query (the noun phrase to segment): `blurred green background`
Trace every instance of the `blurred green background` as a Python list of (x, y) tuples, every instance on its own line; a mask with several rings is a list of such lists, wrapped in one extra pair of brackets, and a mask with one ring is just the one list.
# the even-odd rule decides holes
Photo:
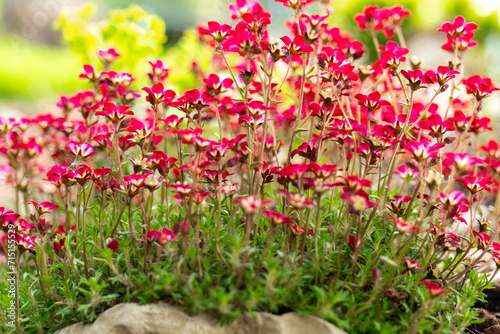
[[(86, 1), (74, 0), (0, 0), (0, 14), (2, 18), (0, 29), (0, 105), (14, 105), (24, 109), (42, 105), (53, 105), (60, 94), (72, 94), (79, 88), (86, 88), (85, 83), (78, 78), (83, 62), (97, 62), (93, 55), (98, 42), (105, 46), (134, 45), (135, 52), (123, 64), (123, 70), (132, 63), (134, 73), (139, 76), (147, 70), (146, 60), (161, 58), (178, 73), (173, 76), (179, 86), (189, 86), (190, 79), (186, 69), (178, 64), (190, 65), (193, 60), (202, 62), (205, 49), (196, 43), (196, 36), (192, 31), (185, 36), (185, 31), (200, 23), (215, 20), (230, 23), (227, 7), (231, 0), (168, 0), (164, 1), (148, 0), (135, 1), (123, 0), (103, 0), (82, 8)], [(424, 66), (431, 67), (445, 64), (449, 54), (439, 49), (446, 38), (435, 30), (445, 21), (451, 21), (457, 15), (463, 15), (466, 19), (480, 24), (476, 36), (479, 46), (469, 51), (466, 57), (466, 73), (487, 73), (500, 84), (500, 41), (499, 20), (500, 0), (404, 0), (397, 2), (376, 0), (337, 1), (332, 0), (334, 11), (329, 22), (351, 33), (365, 44), (369, 52), (361, 61), (375, 58), (369, 33), (357, 31), (352, 17), (370, 3), (388, 7), (399, 3), (412, 11), (414, 15), (405, 21), (403, 28), (411, 53), (424, 59)], [(270, 30), (277, 39), (287, 32), (280, 24), (292, 13), (274, 0), (261, 0), (261, 4), (272, 13), (274, 20)], [(146, 12), (129, 6), (137, 2)], [(319, 5), (310, 7), (310, 12), (319, 11)], [(54, 31), (55, 25), (64, 30), (64, 41), (61, 30)], [(67, 14), (58, 20), (61, 10)], [(147, 33), (148, 29), (154, 29), (154, 34)], [(382, 43), (384, 38), (380, 33), (379, 37)], [(141, 37), (134, 40), (134, 34)]]

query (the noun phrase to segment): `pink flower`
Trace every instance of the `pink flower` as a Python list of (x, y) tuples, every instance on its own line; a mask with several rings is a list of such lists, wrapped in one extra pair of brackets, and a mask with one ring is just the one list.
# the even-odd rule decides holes
[(59, 209), (59, 206), (53, 203), (51, 203), (47, 201), (39, 203), (34, 201), (29, 200), (28, 203), (33, 205), (37, 211), (39, 215), (41, 215), (49, 212), (49, 210)]
[(463, 187), (468, 190), (473, 194), (475, 194), (480, 191), (483, 190), (490, 191), (489, 185), (493, 183), (493, 182), (490, 178), (486, 177), (470, 176), (468, 176), (464, 178), (458, 178), (454, 181), (458, 181), (463, 183)]
[(371, 5), (373, 6), (368, 6), (364, 8), (362, 14), (356, 14), (353, 19), (356, 21), (358, 29), (362, 31), (367, 29), (369, 30), (378, 31), (382, 30), (383, 26), (382, 18), (381, 17), (380, 12), (377, 5)]
[(226, 24), (221, 24), (215, 21), (209, 21), (208, 24), (208, 29), (204, 28), (199, 28), (199, 30), (200, 34), (205, 35), (209, 35), (214, 38), (214, 40), (220, 43), (226, 39), (231, 30), (231, 26)]
[(309, 198), (299, 193), (291, 193), (281, 189), (277, 191), (277, 194), (286, 198), (288, 204), (289, 204), (295, 208), (295, 209), (300, 210), (307, 208), (311, 208), (315, 207), (315, 203)]
[(468, 23), (467, 24), (463, 16), (457, 16), (453, 23), (449, 22), (445, 22), (437, 31), (445, 32), (448, 36), (452, 37), (456, 37), (458, 38), (464, 36), (470, 35), (474, 35), (473, 31), (477, 29), (478, 25), (472, 22)]
[(117, 107), (114, 103), (109, 102), (105, 102), (107, 103), (104, 103), (104, 110), (99, 110), (94, 114), (100, 116), (98, 115), (104, 116), (110, 121), (114, 124), (116, 124), (122, 120), (127, 116), (125, 115), (134, 115), (133, 111), (129, 110), (129, 106), (125, 105), (121, 105)]
[(84, 72), (78, 76), (81, 78), (89, 79), (90, 81), (95, 82), (99, 80), (101, 76), (101, 73), (97, 73), (92, 65), (84, 65), (83, 70), (84, 68)]
[(437, 83), (440, 85), (438, 86), (443, 86), (449, 81), (455, 77), (460, 72), (451, 70), (446, 66), (438, 66), (437, 71), (431, 70), (426, 71), (425, 74), (426, 79), (426, 83)]
[(443, 289), (439, 283), (432, 282), (425, 280), (420, 281), (425, 285), (430, 295), (431, 299), (433, 299), (442, 295), (449, 293), (450, 291)]
[(378, 46), (381, 52), (382, 59), (381, 57), (376, 63), (387, 67), (392, 70), (396, 70), (401, 62), (407, 61), (405, 55), (409, 53), (409, 50), (405, 48), (400, 48), (396, 42), (392, 41), (387, 41), (386, 47), (382, 46)]
[(152, 61), (147, 62), (151, 65), (152, 69), (152, 72), (147, 74), (151, 82), (154, 84), (161, 82), (163, 82), (168, 77), (169, 71), (161, 60), (157, 60), (156, 62), (150, 62)]
[(282, 37), (281, 39), (285, 45), (283, 48), (284, 52), (288, 55), (292, 56), (296, 55), (300, 55), (305, 52), (311, 52), (314, 50), (313, 49), (310, 45), (306, 44), (305, 38), (303, 36), (299, 35), (295, 37), (293, 41), (287, 36)]
[(239, 197), (234, 200), (235, 203), (240, 205), (243, 210), (248, 214), (253, 214), (257, 212), (263, 208), (266, 207), (274, 205), (274, 201), (270, 199), (263, 200), (260, 195), (250, 195), (252, 196), (243, 197)]
[(368, 110), (370, 112), (376, 111), (377, 110), (381, 108), (379, 107), (386, 106), (391, 106), (391, 105), (388, 101), (384, 100), (380, 100), (381, 94), (380, 92), (376, 91), (374, 91), (367, 96), (363, 94), (358, 94), (354, 96), (358, 100), (358, 104), (362, 106)]
[(176, 96), (175, 92), (171, 90), (164, 90), (164, 85), (160, 82), (153, 85), (152, 88), (146, 87), (142, 88), (148, 95), (146, 97), (146, 101), (150, 103), (154, 107), (161, 103), (170, 104)]
[(467, 94), (473, 94), (478, 101), (480, 101), (496, 90), (500, 90), (497, 88), (489, 77), (481, 77), (478, 75), (473, 75), (468, 78), (463, 80), (462, 83), (466, 86)]
[(115, 49), (112, 48), (108, 49), (102, 49), (98, 50), (98, 58), (106, 64), (110, 64), (114, 62), (114, 61), (121, 55), (117, 53)]
[(290, 223), (290, 218), (281, 214), (281, 213), (274, 211), (269, 210), (265, 210), (264, 209), (263, 214), (268, 219), (271, 226), (275, 228), (280, 225), (284, 223)]
[(409, 271), (419, 270), (421, 269), (417, 262), (407, 258), (405, 257), (407, 256), (403, 256), (405, 263), (406, 270)]
[(390, 217), (387, 218), (394, 222), (396, 229), (401, 233), (407, 234), (412, 232), (415, 231), (419, 231), (419, 228), (407, 222), (396, 218)]
[(447, 194), (441, 192), (439, 195), (439, 199), (440, 201), (443, 205), (446, 210), (451, 208), (461, 203), (465, 198), (464, 194), (460, 191), (452, 191), (450, 194), (446, 195)]
[(413, 156), (417, 162), (421, 162), (429, 158), (436, 158), (439, 152), (439, 149), (446, 145), (442, 143), (439, 143), (432, 145), (430, 141), (426, 140), (419, 141), (411, 141), (406, 144), (403, 148), (407, 149)]
[(92, 145), (89, 144), (85, 142), (80, 144), (76, 143), (78, 142), (71, 141), (68, 145), (66, 149), (67, 149), (74, 155), (78, 158), (85, 159), (91, 156), (95, 153)]

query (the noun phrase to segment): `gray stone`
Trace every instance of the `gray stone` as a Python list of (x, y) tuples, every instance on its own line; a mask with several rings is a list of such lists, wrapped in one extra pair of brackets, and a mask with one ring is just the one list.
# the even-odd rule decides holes
[(56, 332), (56, 334), (185, 334), (302, 334), (306, 333), (317, 334), (346, 334), (342, 330), (319, 318), (311, 316), (302, 316), (295, 313), (289, 313), (279, 316), (268, 313), (255, 312), (255, 317), (245, 316), (234, 321), (230, 325), (221, 326), (216, 319), (205, 313), (192, 317), (173, 306), (162, 302), (155, 304), (142, 305), (130, 303), (120, 304), (109, 309), (101, 314), (94, 323), (90, 324), (77, 323)]

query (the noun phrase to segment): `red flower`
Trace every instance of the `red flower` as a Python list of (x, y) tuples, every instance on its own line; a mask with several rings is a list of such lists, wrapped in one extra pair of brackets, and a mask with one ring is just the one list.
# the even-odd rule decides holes
[(419, 162), (423, 161), (429, 158), (436, 158), (439, 152), (439, 149), (446, 145), (442, 143), (439, 143), (432, 145), (430, 141), (426, 140), (422, 140), (420, 141), (411, 141), (406, 144), (403, 148), (407, 149), (413, 156), (416, 161)]
[(46, 213), (50, 210), (58, 209), (60, 207), (59, 206), (53, 203), (51, 203), (47, 201), (39, 203), (34, 201), (29, 200), (28, 203), (33, 205), (37, 211), (39, 215), (45, 214)]
[(168, 77), (169, 71), (161, 60), (158, 60), (155, 62), (148, 61), (152, 68), (152, 73), (147, 73), (148, 76), (151, 82), (154, 84), (161, 82), (162, 82)]
[(480, 148), (482, 150), (488, 154), (489, 156), (490, 157), (494, 159), (499, 159), (500, 157), (500, 148), (498, 142), (494, 140), (489, 140), (487, 145), (481, 145)]
[(264, 209), (263, 214), (268, 219), (271, 226), (275, 228), (280, 225), (284, 223), (290, 223), (290, 218), (281, 214), (281, 213), (274, 211), (269, 210), (265, 210)]
[(313, 48), (309, 45), (304, 43), (306, 42), (304, 36), (299, 35), (295, 37), (293, 41), (287, 36), (282, 37), (281, 40), (284, 42), (285, 46), (284, 45), (283, 50), (288, 56), (300, 55), (305, 52), (312, 52)]
[(235, 203), (240, 205), (243, 210), (248, 214), (252, 214), (257, 212), (263, 208), (265, 207), (274, 205), (274, 201), (270, 199), (264, 200), (262, 199), (260, 195), (250, 195), (252, 196), (243, 197), (239, 197), (234, 200)]
[(451, 291), (445, 290), (443, 289), (439, 283), (432, 282), (425, 280), (420, 281), (425, 285), (430, 295), (431, 299), (433, 299), (442, 295), (449, 293)]
[(65, 256), (65, 237), (58, 241), (54, 240), (53, 245), (54, 250), (55, 254), (62, 258), (66, 257)]
[(373, 6), (368, 6), (364, 8), (362, 14), (356, 14), (353, 19), (356, 21), (358, 29), (362, 31), (367, 30), (379, 31), (383, 29), (383, 24), (380, 12), (377, 5), (371, 5)]
[(94, 151), (93, 146), (85, 142), (80, 144), (76, 143), (78, 142), (71, 141), (68, 145), (66, 149), (67, 149), (74, 155), (78, 158), (84, 159), (94, 155)]
[(353, 252), (358, 251), (362, 244), (362, 240), (361, 238), (357, 238), (354, 236), (350, 235), (348, 239), (348, 242), (349, 246)]
[(464, 194), (460, 191), (452, 191), (450, 194), (446, 195), (447, 194), (441, 192), (439, 195), (439, 199), (443, 205), (446, 210), (451, 208), (461, 203), (465, 200), (465, 198)]
[(163, 102), (163, 103), (170, 104), (175, 97), (175, 92), (171, 90), (164, 90), (164, 85), (160, 82), (153, 85), (152, 88), (145, 87), (141, 89), (148, 94), (146, 97), (146, 101), (150, 103), (154, 107)]
[(396, 42), (392, 41), (387, 41), (386, 47), (382, 46), (379, 46), (381, 53), (382, 58), (378, 59), (376, 63), (387, 67), (392, 70), (396, 70), (401, 62), (406, 61), (405, 55), (409, 53), (409, 50), (406, 48), (400, 48)]
[(119, 242), (117, 240), (110, 238), (109, 237), (106, 241), (106, 245), (110, 250), (114, 252), (118, 249), (119, 246)]
[(477, 29), (478, 25), (472, 22), (466, 23), (464, 16), (457, 16), (453, 23), (449, 22), (445, 22), (437, 31), (441, 31), (446, 33), (449, 36), (453, 38), (459, 38), (465, 36), (472, 36), (474, 35), (473, 31)]
[(417, 262), (410, 259), (406, 258), (406, 256), (403, 256), (405, 262), (405, 266), (407, 271), (419, 270), (421, 269)]
[(421, 84), (428, 83), (432, 83), (429, 81), (431, 81), (426, 74), (425, 74), (420, 70), (415, 70), (411, 71), (401, 70), (401, 74), (402, 74), (404, 78), (406, 78), (408, 82), (408, 86), (409, 86), (411, 90), (415, 91), (422, 88), (427, 88)]
[(101, 75), (101, 73), (97, 73), (92, 65), (85, 65), (83, 66), (84, 72), (79, 75), (80, 78), (83, 78), (88, 79), (93, 82), (95, 82), (99, 80)]
[(383, 8), (379, 11), (381, 19), (383, 20), (383, 31), (386, 38), (392, 38), (396, 29), (402, 26), (403, 20), (407, 17), (411, 16), (411, 11), (405, 9), (397, 5), (390, 8)]
[(467, 93), (475, 96), (478, 101), (480, 101), (486, 97), (494, 91), (499, 90), (499, 88), (496, 88), (490, 77), (481, 77), (478, 75), (473, 75), (468, 78), (463, 80), (462, 82), (466, 87)]
[(381, 94), (380, 92), (376, 91), (374, 91), (367, 96), (363, 94), (358, 94), (354, 96), (358, 100), (358, 104), (362, 106), (368, 110), (370, 112), (376, 111), (376, 110), (380, 109), (381, 106), (391, 106), (391, 105), (388, 101), (384, 100), (380, 100)]
[(463, 187), (468, 190), (473, 194), (475, 194), (480, 191), (483, 190), (489, 191), (491, 190), (488, 186), (494, 182), (491, 179), (486, 177), (482, 178), (477, 176), (468, 176), (464, 178), (459, 178), (455, 180), (463, 183)]
[(414, 231), (418, 231), (420, 229), (419, 228), (405, 221), (391, 217), (389, 217), (387, 218), (394, 222), (396, 228), (400, 233), (404, 233), (405, 234), (410, 233)]
[(209, 35), (213, 37), (216, 42), (220, 43), (226, 39), (231, 30), (231, 26), (226, 24), (221, 24), (215, 21), (209, 21), (208, 24), (208, 29), (204, 28), (199, 28), (199, 32), (204, 35)]
[(460, 72), (451, 70), (446, 66), (438, 66), (437, 71), (431, 70), (426, 71), (425, 74), (427, 81), (426, 83), (437, 83), (441, 86), (445, 85), (447, 82), (454, 78), (455, 78), (456, 74), (460, 74), (458, 73)]
[(121, 105), (117, 107), (114, 103), (109, 102), (105, 102), (107, 103), (104, 103), (104, 110), (100, 110), (95, 113), (95, 115), (99, 115), (104, 116), (110, 121), (114, 124), (116, 124), (122, 120), (127, 116), (125, 115), (134, 115), (133, 111), (129, 110), (129, 106), (125, 105)]

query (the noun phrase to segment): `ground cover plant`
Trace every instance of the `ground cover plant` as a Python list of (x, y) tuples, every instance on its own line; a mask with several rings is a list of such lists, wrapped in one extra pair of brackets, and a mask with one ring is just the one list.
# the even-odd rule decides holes
[[(409, 58), (402, 31), (403, 20), (411, 14), (401, 7), (381, 8), (370, 6), (354, 17), (359, 29), (372, 36), (380, 58), (373, 64), (362, 64), (364, 46), (344, 32), (328, 24), (329, 8), (326, 0), (322, 15), (305, 13), (309, 0), (278, 0), (290, 11), (289, 34), (277, 41), (267, 33), (271, 18), (258, 2), (241, 0), (229, 6), (233, 26), (212, 22), (198, 28), (200, 39), (213, 47), (212, 73), (203, 73), (195, 62), (192, 67), (199, 81), (199, 88), (177, 92), (168, 88), (169, 65), (152, 59), (148, 87), (134, 87), (134, 78), (127, 72), (113, 72), (113, 62), (128, 50), (103, 49), (99, 53), (100, 64), (85, 64), (81, 76), (89, 88), (58, 100), (59, 112), (18, 119), (0, 118), (2, 177), (15, 188), (15, 203), (0, 209), (3, 253), (10, 259), (10, 245), (16, 245), (17, 321), (11, 323), (6, 312), (0, 313), (3, 332), (50, 333), (73, 322), (94, 320), (99, 313), (120, 302), (146, 303), (164, 300), (192, 313), (211, 310), (223, 323), (251, 311), (297, 312), (321, 317), (352, 333), (457, 333), (475, 320), (474, 302), (482, 298), (491, 276), (480, 275), (474, 270), (490, 258), (500, 266), (500, 245), (495, 241), (498, 235), (500, 150), (496, 140), (480, 146), (479, 134), (490, 129), (490, 119), (481, 115), (483, 100), (497, 89), (489, 77), (463, 75), (464, 53), (476, 44), (473, 40), (476, 25), (459, 16), (438, 28), (452, 60), (434, 69), (423, 69), (421, 61)], [(12, 303), (8, 294), (0, 295), (3, 311)], [(1, 291), (8, 291), (7, 271), (2, 271)], [(492, 204), (492, 212), (478, 212), (482, 203)], [(389, 40), (384, 46), (377, 43), (381, 31)], [(145, 100), (148, 110), (138, 110), (137, 104)]]

